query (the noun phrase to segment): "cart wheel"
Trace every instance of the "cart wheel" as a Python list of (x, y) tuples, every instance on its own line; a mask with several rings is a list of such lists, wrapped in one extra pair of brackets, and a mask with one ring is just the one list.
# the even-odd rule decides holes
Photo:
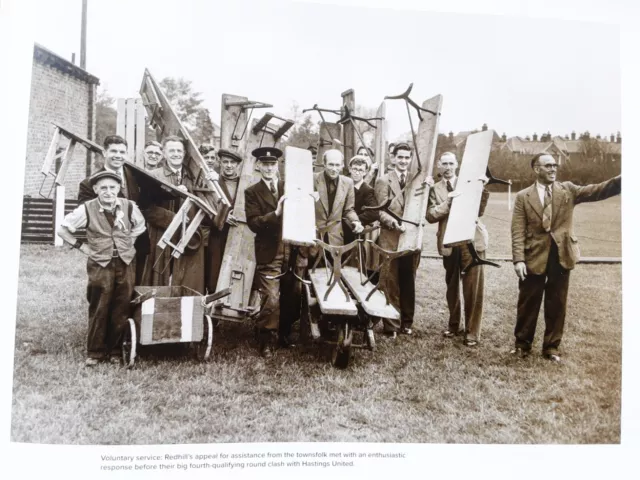
[(203, 337), (201, 341), (197, 344), (196, 349), (196, 353), (198, 360), (205, 362), (210, 358), (211, 353), (212, 349), (213, 335), (213, 322), (211, 316), (205, 314), (204, 318)]
[(332, 351), (331, 363), (335, 368), (344, 369), (348, 367), (351, 355), (351, 346), (352, 332), (345, 324), (337, 326), (337, 342)]
[(135, 323), (132, 318), (128, 318), (127, 326), (125, 328), (124, 336), (122, 344), (122, 364), (127, 368), (132, 368), (135, 362), (137, 342), (137, 336)]

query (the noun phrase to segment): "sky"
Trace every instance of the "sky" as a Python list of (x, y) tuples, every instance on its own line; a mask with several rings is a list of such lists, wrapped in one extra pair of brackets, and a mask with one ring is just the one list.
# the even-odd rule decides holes
[[(530, 19), (517, 17), (404, 11), (284, 2), (207, 2), (188, 0), (127, 1), (123, 0), (88, 0), (87, 70), (101, 79), (101, 86), (116, 98), (137, 96), (145, 67), (159, 80), (167, 75), (191, 80), (195, 91), (201, 92), (214, 121), (219, 124), (221, 93), (231, 93), (272, 104), (271, 112), (289, 118), (294, 100), (302, 109), (317, 104), (325, 108), (340, 108), (342, 91), (353, 88), (357, 104), (376, 109), (386, 96), (401, 93), (413, 82), (412, 98), (419, 104), (438, 93), (444, 96), (440, 132), (472, 130), (485, 124), (502, 134), (524, 136), (548, 131), (562, 135), (587, 130), (607, 136), (621, 129), (620, 54), (618, 26), (553, 19)], [(33, 16), (37, 42), (70, 60), (73, 51), (79, 64), (81, 0), (41, 1)], [(388, 131), (390, 140), (410, 130), (404, 102), (387, 100)]]

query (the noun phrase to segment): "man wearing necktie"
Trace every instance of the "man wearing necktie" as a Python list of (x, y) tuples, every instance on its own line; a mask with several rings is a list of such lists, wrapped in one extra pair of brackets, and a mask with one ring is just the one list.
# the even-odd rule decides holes
[[(117, 135), (111, 135), (106, 137), (103, 143), (103, 154), (104, 166), (94, 173), (105, 171), (116, 174), (121, 180), (121, 186), (118, 197), (139, 202), (139, 188), (135, 178), (125, 166), (125, 162), (127, 158), (127, 153), (128, 145), (125, 139)], [(142, 280), (146, 257), (150, 249), (148, 232), (144, 231), (135, 241), (136, 259), (135, 263), (136, 279), (136, 284), (140, 285)], [(90, 182), (90, 177), (88, 177), (79, 184), (78, 201), (83, 203), (98, 197)]]
[(342, 226), (343, 218), (351, 230), (356, 234), (361, 232), (363, 228), (359, 218), (354, 209), (355, 203), (354, 180), (340, 174), (344, 166), (343, 153), (336, 149), (331, 149), (323, 153), (324, 171), (314, 174), (314, 189), (318, 194), (318, 199), (315, 204), (316, 227), (321, 234), (320, 238), (327, 243), (337, 246), (344, 246), (344, 234)]
[[(148, 256), (143, 277), (143, 285), (176, 286), (185, 286), (204, 294), (205, 293), (204, 256), (204, 245), (202, 239), (202, 233), (200, 227), (195, 233), (184, 252), (178, 259), (172, 257), (170, 248), (160, 249), (157, 244), (182, 204), (182, 200), (165, 200), (150, 205), (143, 209), (143, 213), (147, 219), (150, 242), (150, 252)], [(193, 192), (197, 179), (193, 179), (188, 169), (183, 165), (185, 157), (185, 147), (182, 139), (177, 136), (168, 136), (163, 139), (163, 154), (165, 161), (161, 167), (148, 171), (150, 175), (185, 192)], [(214, 172), (209, 172), (207, 178), (217, 181), (218, 175)], [(197, 210), (194, 206), (189, 213), (189, 219), (193, 218)]]
[(255, 249), (256, 267), (253, 288), (260, 293), (261, 307), (256, 319), (256, 327), (259, 343), (260, 355), (267, 358), (272, 356), (272, 339), (276, 333), (280, 347), (292, 346), (289, 340), (293, 316), (290, 304), (293, 298), (294, 278), (290, 275), (281, 278), (273, 278), (281, 273), (286, 266), (290, 252), (288, 247), (282, 240), (282, 217), (284, 198), (284, 183), (277, 180), (278, 160), (282, 155), (282, 151), (273, 147), (260, 147), (251, 152), (256, 158), (256, 166), (262, 177), (259, 181), (245, 190), (245, 212), (247, 224), (251, 231), (255, 233)]
[[(467, 246), (443, 247), (443, 240), (447, 225), (451, 203), (450, 192), (454, 191), (457, 181), (456, 171), (458, 167), (456, 155), (450, 152), (444, 152), (438, 161), (438, 168), (443, 178), (430, 189), (426, 218), (429, 223), (438, 223), (437, 241), (438, 251), (443, 258), (443, 264), (445, 271), (445, 281), (447, 286), (446, 297), (449, 312), (448, 327), (443, 333), (444, 337), (451, 338), (459, 334), (464, 334), (464, 344), (471, 347), (476, 346), (480, 339), (484, 292), (484, 266), (478, 265), (469, 269), (465, 275), (461, 275), (462, 270), (473, 261)], [(485, 251), (487, 247), (488, 237), (486, 229), (478, 219), (474, 239), (474, 246), (480, 258), (485, 258)], [(483, 189), (479, 210), (478, 217), (483, 215), (489, 196), (488, 190)], [(460, 284), (462, 284), (462, 293), (464, 300), (464, 329), (460, 330), (461, 315)]]
[[(415, 307), (415, 282), (417, 269), (420, 261), (420, 251), (397, 258), (391, 262), (389, 276), (384, 282), (383, 289), (389, 297), (391, 303), (401, 314), (400, 321), (388, 319), (383, 319), (384, 325), (384, 334), (391, 338), (396, 338), (397, 332), (411, 336)], [(409, 181), (409, 168), (412, 158), (412, 148), (406, 143), (398, 143), (393, 150), (394, 166), (391, 171), (376, 182), (374, 190), (377, 204), (381, 205), (386, 203), (388, 199), (392, 199), (388, 209), (400, 217), (404, 214), (405, 200), (405, 192), (404, 188)], [(380, 211), (380, 218), (381, 228), (378, 243), (381, 248), (391, 251), (397, 251), (400, 235), (405, 231), (405, 227), (385, 211)]]
[(543, 357), (555, 362), (560, 362), (559, 349), (563, 332), (570, 273), (579, 258), (578, 240), (573, 231), (573, 211), (576, 204), (603, 200), (621, 193), (621, 175), (599, 184), (579, 186), (569, 182), (556, 182), (557, 163), (552, 155), (543, 153), (532, 157), (531, 166), (536, 175), (536, 182), (516, 195), (511, 226), (513, 259), (515, 272), (519, 279), (519, 291), (515, 332), (515, 348), (511, 353), (524, 357), (528, 356), (532, 347), (540, 307), (544, 298), (545, 329), (542, 347)]

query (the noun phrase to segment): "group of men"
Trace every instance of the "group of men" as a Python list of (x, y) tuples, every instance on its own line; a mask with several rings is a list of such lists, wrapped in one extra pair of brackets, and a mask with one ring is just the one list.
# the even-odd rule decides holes
[[(59, 236), (89, 256), (87, 297), (89, 304), (88, 367), (103, 361), (119, 361), (118, 350), (135, 285), (183, 285), (202, 293), (215, 291), (230, 226), (237, 224), (232, 211), (222, 231), (204, 223), (201, 234), (194, 236), (185, 254), (176, 259), (156, 245), (181, 205), (181, 200), (150, 202), (141, 195), (134, 178), (123, 167), (127, 152), (126, 140), (112, 135), (104, 141), (104, 167), (80, 184), (79, 199), (83, 203), (65, 218)], [(572, 208), (579, 203), (600, 200), (621, 193), (620, 176), (600, 184), (580, 187), (568, 182), (557, 182), (555, 158), (547, 154), (534, 157), (531, 163), (537, 182), (517, 195), (512, 220), (513, 259), (520, 286), (513, 353), (525, 357), (531, 350), (539, 308), (545, 296), (545, 331), (542, 354), (552, 361), (560, 361), (558, 350), (563, 331), (569, 275), (580, 253), (572, 227)], [(349, 176), (343, 175), (345, 165), (342, 152), (333, 148), (322, 155), (323, 171), (314, 174), (316, 228), (319, 238), (332, 245), (343, 245), (354, 240), (368, 225), (380, 224), (378, 243), (385, 250), (396, 251), (405, 226), (386, 211), (364, 209), (391, 201), (388, 210), (401, 218), (408, 199), (405, 192), (412, 179), (409, 168), (414, 157), (411, 146), (400, 142), (390, 151), (392, 159), (384, 174), (373, 171), (370, 150), (361, 148), (348, 163)], [(261, 180), (244, 190), (245, 214), (248, 227), (255, 233), (256, 268), (253, 288), (259, 293), (260, 309), (254, 318), (260, 354), (270, 358), (274, 347), (287, 348), (294, 346), (291, 336), (292, 325), (300, 316), (300, 290), (292, 276), (278, 277), (293, 262), (300, 275), (318, 253), (317, 249), (293, 248), (282, 240), (282, 214), (286, 198), (278, 167), (282, 152), (274, 147), (263, 147), (252, 151)], [(473, 260), (466, 246), (447, 248), (442, 243), (452, 201), (450, 194), (456, 188), (458, 163), (455, 154), (446, 151), (436, 163), (442, 179), (435, 184), (430, 176), (425, 182), (431, 187), (425, 221), (438, 224), (438, 251), (443, 257), (450, 320), (443, 334), (447, 339), (462, 335), (465, 346), (476, 347), (480, 340), (484, 290), (483, 266), (474, 266), (464, 275), (460, 274)], [(400, 320), (383, 319), (383, 334), (390, 339), (413, 333), (416, 294), (415, 281), (421, 253), (416, 251), (393, 260), (381, 286), (400, 315)], [(150, 175), (186, 192), (193, 192), (196, 181), (184, 167), (185, 145), (179, 137), (171, 136), (145, 146), (145, 167)], [(233, 206), (236, 201), (242, 158), (232, 151), (204, 146), (199, 149), (210, 167), (204, 178), (217, 181)], [(485, 226), (478, 220), (474, 244), (482, 259), (489, 240)], [(77, 242), (72, 232), (86, 227), (87, 243)], [(490, 194), (484, 189), (477, 217), (482, 216)], [(464, 326), (462, 322), (461, 285), (464, 304)]]

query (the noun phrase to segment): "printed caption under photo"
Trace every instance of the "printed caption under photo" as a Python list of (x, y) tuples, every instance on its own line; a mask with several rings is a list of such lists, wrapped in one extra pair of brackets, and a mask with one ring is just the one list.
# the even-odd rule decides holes
[(318, 451), (314, 452), (243, 452), (199, 454), (131, 455), (101, 455), (100, 470), (117, 472), (128, 471), (167, 471), (206, 470), (258, 468), (340, 468), (357, 466), (359, 461), (364, 461), (368, 463), (373, 460), (401, 460), (406, 458), (406, 454), (401, 452), (335, 452)]

